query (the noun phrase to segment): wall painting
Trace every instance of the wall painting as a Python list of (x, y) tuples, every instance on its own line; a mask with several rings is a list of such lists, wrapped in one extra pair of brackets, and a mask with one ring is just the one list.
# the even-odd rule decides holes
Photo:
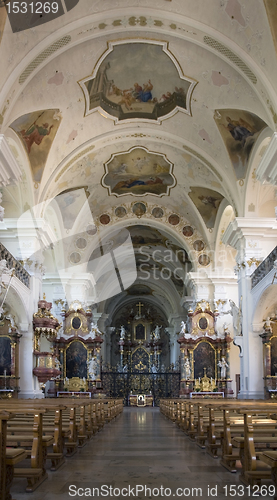
[(157, 120), (171, 113), (176, 109), (180, 109), (190, 115), (190, 103), (192, 92), (197, 83), (195, 80), (183, 76), (180, 66), (168, 50), (165, 42), (151, 41), (140, 41), (109, 43), (108, 49), (99, 62), (92, 76), (87, 77), (79, 82), (86, 99), (86, 115), (100, 107), (108, 114), (119, 120), (134, 118), (141, 118), (153, 120)]
[(20, 117), (13, 122), (10, 126), (17, 134), (21, 140), (24, 146), (30, 162), (34, 182), (39, 183), (41, 180), (44, 168), (53, 142), (61, 121), (61, 115), (58, 109), (47, 109), (29, 113)]
[(257, 116), (249, 112), (241, 110), (228, 109), (226, 110), (216, 110), (214, 116), (215, 120), (224, 142), (234, 168), (237, 179), (244, 179), (246, 176), (248, 160), (253, 146), (261, 130), (265, 128), (267, 124)]
[(209, 228), (214, 228), (216, 217), (220, 204), (223, 199), (223, 196), (217, 192), (206, 188), (200, 187), (192, 187), (189, 195), (191, 199), (200, 213), (208, 229)]
[(146, 149), (141, 147), (134, 147), (127, 152), (116, 154), (104, 165), (105, 169), (105, 174), (102, 180), (102, 185), (107, 188), (110, 195), (120, 196), (130, 194), (137, 196), (142, 196), (149, 194), (158, 196), (169, 195), (171, 188), (175, 186), (176, 182), (175, 178), (172, 173), (173, 167), (172, 163), (168, 161), (164, 155), (150, 152)]

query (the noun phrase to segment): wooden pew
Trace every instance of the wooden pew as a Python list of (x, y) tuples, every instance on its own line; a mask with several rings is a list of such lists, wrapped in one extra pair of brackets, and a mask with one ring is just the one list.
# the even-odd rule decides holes
[(267, 464), (271, 469), (271, 476), (272, 482), (275, 488), (275, 493), (274, 500), (277, 500), (277, 451), (273, 451), (269, 450), (271, 451), (264, 451), (260, 456), (260, 460)]
[(6, 447), (7, 423), (12, 417), (10, 413), (1, 410), (0, 415), (0, 500), (11, 500), (10, 489), (13, 480), (14, 474), (14, 466), (18, 463), (26, 458), (27, 454), (24, 450), (20, 448), (16, 449), (10, 449)]
[[(20, 411), (27, 414), (30, 413), (34, 415), (33, 422), (32, 434), (22, 432), (20, 434), (20, 429), (13, 435), (7, 433), (7, 445), (16, 448), (20, 447), (30, 449), (30, 451), (26, 453), (30, 455), (30, 467), (14, 468), (14, 477), (23, 478), (27, 478), (27, 483), (26, 492), (33, 492), (43, 481), (47, 479), (48, 475), (46, 472), (45, 466), (47, 451), (47, 446), (53, 445), (53, 438), (50, 436), (45, 436), (43, 440), (42, 431), (42, 423), (43, 415), (46, 410), (41, 408), (31, 409), (25, 408)], [(20, 410), (9, 408), (9, 411), (13, 414), (18, 414)]]
[[(232, 444), (239, 449), (242, 466), (242, 471), (240, 475), (240, 478), (243, 483), (251, 486), (256, 484), (260, 485), (262, 480), (271, 478), (271, 471), (265, 462), (259, 460), (261, 453), (257, 452), (258, 451), (270, 449), (277, 450), (277, 431), (271, 433), (271, 435), (268, 435), (268, 431), (265, 427), (264, 432), (261, 428), (258, 436), (254, 434), (253, 416), (258, 414), (262, 411), (260, 408), (249, 408), (243, 409), (239, 409), (239, 413), (243, 414), (244, 420), (244, 437), (240, 436), (232, 438)], [(271, 405), (268, 404), (266, 409), (263, 409), (263, 412), (272, 413)]]

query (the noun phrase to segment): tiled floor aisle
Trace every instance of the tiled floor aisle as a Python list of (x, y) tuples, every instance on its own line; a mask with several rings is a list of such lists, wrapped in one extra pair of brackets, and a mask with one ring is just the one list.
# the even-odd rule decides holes
[[(90, 498), (89, 496), (73, 495), (77, 488), (93, 488), (100, 488), (106, 485), (115, 488), (133, 488), (137, 485), (145, 486), (153, 490), (152, 495), (148, 492), (133, 496), (132, 491), (125, 498), (140, 498), (144, 499), (157, 498), (178, 498), (175, 493), (177, 488), (184, 489), (184, 494), (180, 498), (192, 499), (198, 497), (205, 499), (216, 498), (220, 500), (228, 498), (258, 498), (245, 494), (241, 496), (238, 489), (237, 494), (232, 497), (228, 494), (224, 495), (223, 487), (233, 485), (237, 488), (240, 484), (238, 474), (232, 474), (221, 467), (219, 461), (212, 458), (194, 444), (172, 423), (164, 418), (156, 408), (125, 408), (123, 414), (106, 426), (102, 431), (92, 438), (91, 442), (72, 457), (56, 472), (49, 472), (49, 478), (32, 494), (23, 494), (25, 481), (17, 480), (12, 490), (13, 498), (17, 500), (64, 500), (72, 498)], [(115, 490), (113, 495), (100, 496), (97, 498), (124, 498), (125, 491), (118, 496), (119, 491)], [(217, 495), (208, 495), (208, 489), (217, 487)], [(172, 495), (168, 496), (169, 490), (161, 491), (161, 486), (171, 489)], [(71, 491), (72, 496), (68, 495), (70, 485), (76, 485)], [(201, 488), (198, 492), (198, 496), (195, 488)], [(266, 500), (273, 497), (265, 496)]]

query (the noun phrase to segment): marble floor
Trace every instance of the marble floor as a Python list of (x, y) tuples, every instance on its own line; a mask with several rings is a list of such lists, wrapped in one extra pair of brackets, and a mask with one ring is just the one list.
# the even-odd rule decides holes
[[(242, 487), (237, 474), (230, 473), (221, 466), (218, 459), (213, 459), (197, 446), (174, 424), (161, 415), (158, 408), (125, 408), (123, 413), (117, 419), (106, 425), (103, 430), (93, 437), (89, 443), (72, 457), (66, 459), (66, 463), (56, 472), (48, 471), (48, 479), (34, 492), (30, 494), (24, 493), (25, 480), (15, 480), (11, 491), (13, 500), (64, 500), (72, 498), (117, 498), (160, 499), (177, 497), (192, 499), (196, 497), (206, 499), (215, 497), (220, 500), (228, 498), (256, 498)], [(274, 496), (267, 495), (260, 497), (268, 500)]]

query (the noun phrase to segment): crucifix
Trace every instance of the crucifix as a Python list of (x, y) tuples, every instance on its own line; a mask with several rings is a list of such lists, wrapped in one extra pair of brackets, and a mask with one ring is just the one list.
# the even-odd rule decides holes
[(135, 305), (138, 307), (138, 317), (141, 317), (141, 307), (142, 307), (145, 305), (139, 302), (139, 303)]

